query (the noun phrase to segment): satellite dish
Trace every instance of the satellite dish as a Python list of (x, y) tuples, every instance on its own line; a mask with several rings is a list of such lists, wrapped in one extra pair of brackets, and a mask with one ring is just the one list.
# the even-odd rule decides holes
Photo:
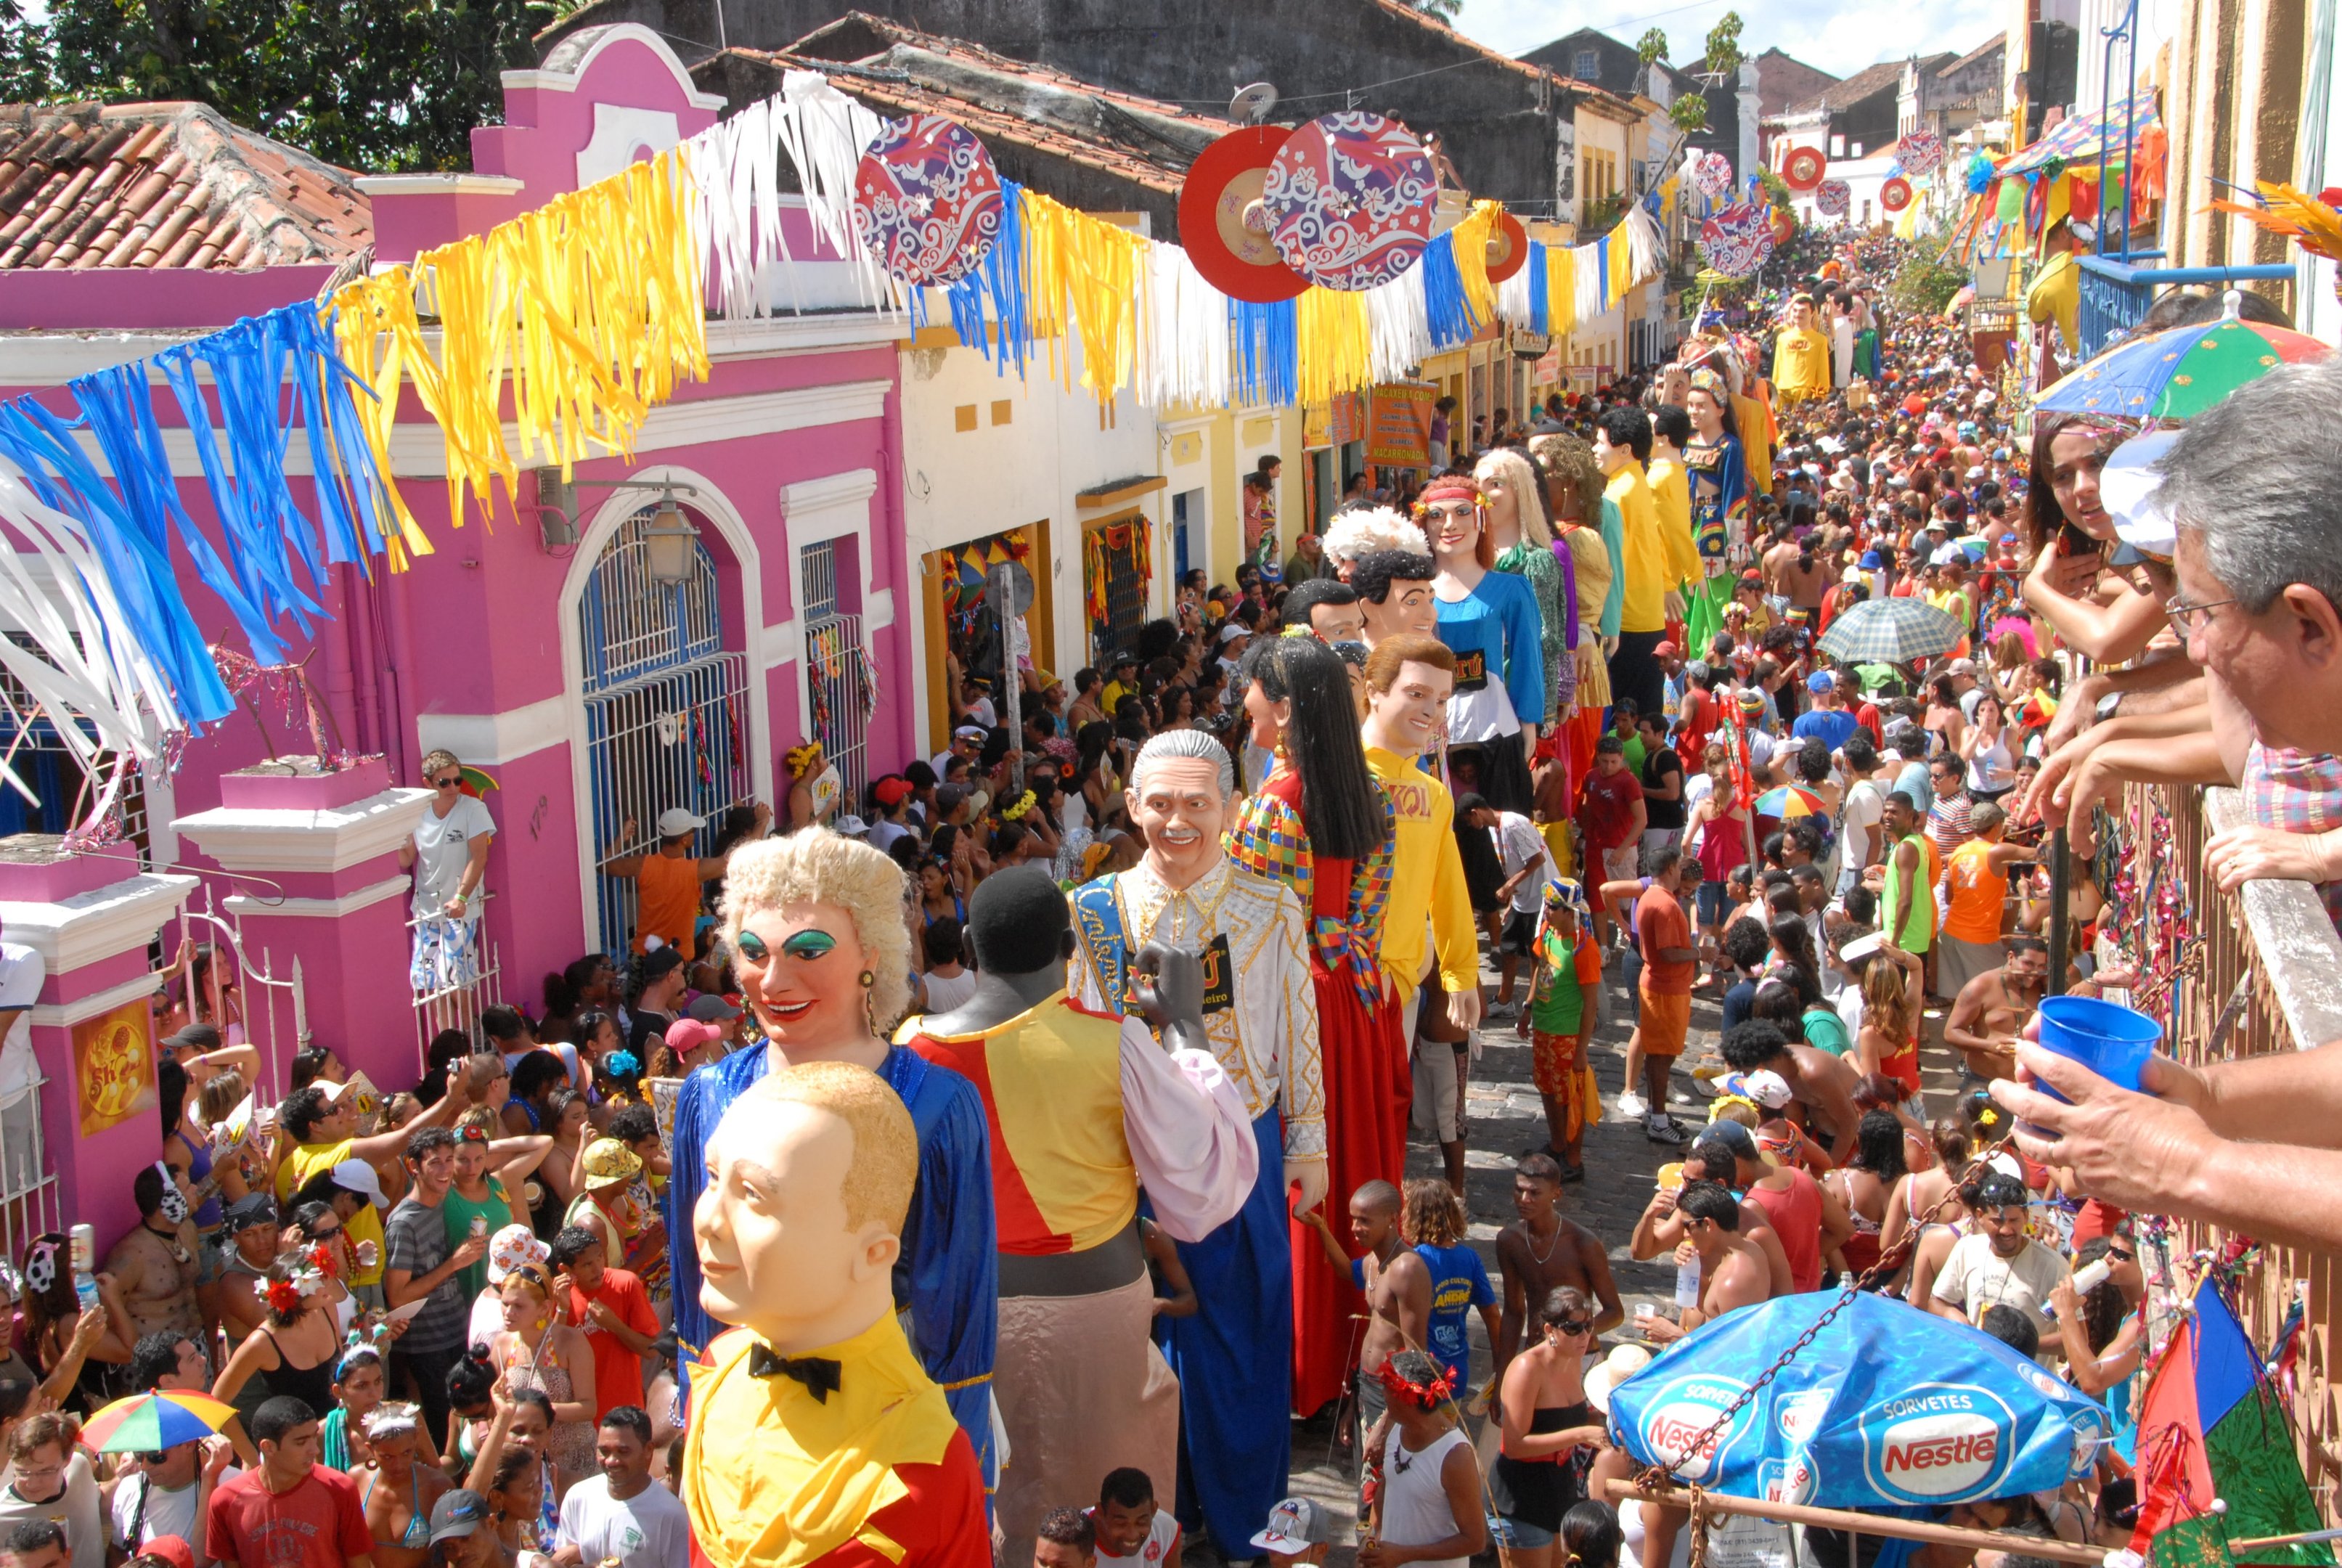
[(1277, 90), (1271, 84), (1256, 83), (1239, 89), (1232, 98), (1229, 110), (1229, 120), (1238, 125), (1256, 125), (1265, 123), (1278, 99)]
[(1009, 616), (1023, 615), (1030, 610), (1035, 598), (1035, 585), (1030, 572), (1019, 563), (1003, 562), (992, 567), (987, 575), (988, 591), (993, 597), (996, 609)]

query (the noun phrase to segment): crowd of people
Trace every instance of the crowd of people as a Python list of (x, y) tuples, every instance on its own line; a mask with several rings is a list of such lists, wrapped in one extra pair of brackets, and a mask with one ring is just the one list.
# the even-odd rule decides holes
[[(256, 1051), (195, 1014), (163, 1044), (161, 1158), (132, 1180), (141, 1224), (98, 1259), (48, 1233), (0, 1273), (0, 1547), (24, 1564), (606, 1563), (677, 1568), (696, 1558), (680, 1483), (686, 1382), (715, 1340), (695, 1233), (706, 1139), (805, 1007), (787, 989), (842, 940), (760, 933), (755, 911), (792, 897), (851, 914), (855, 1050), (911, 1107), (924, 1162), (895, 1296), (996, 1492), (1006, 1559), (1059, 1568), (1174, 1561), (1195, 1534), (1229, 1558), (1322, 1563), (1341, 1528), (1322, 1502), (1286, 1497), (1291, 1420), (1331, 1420), (1358, 1472), (1367, 1568), (1499, 1552), (1509, 1568), (1682, 1564), (1689, 1543), (1670, 1510), (1599, 1501), (1632, 1468), (1607, 1427), (1608, 1391), (1715, 1318), (1786, 1295), (1855, 1286), (1981, 1329), (2109, 1404), (2114, 1443), (2067, 1492), (1976, 1505), (1962, 1521), (2077, 1543), (2127, 1539), (2144, 1273), (2129, 1208), (2272, 1221), (2265, 1197), (2162, 1188), (2116, 1148), (2139, 1102), (2045, 1067), (2071, 1104), (2037, 1094), (2029, 1032), (2045, 993), (2126, 988), (2101, 880), (2078, 876), (2057, 932), (2043, 830), (2094, 843), (2092, 808), (2122, 781), (2243, 782), (2257, 824), (2213, 841), (2215, 874), (2313, 881), (2342, 921), (2329, 566), (2282, 524), (2199, 521), (2290, 474), (2256, 442), (2250, 387), (2167, 447), (2163, 508), (2110, 509), (2098, 479), (2135, 427), (2042, 415), (2024, 441), (1955, 322), (1886, 307), (1901, 243), (1846, 233), (1799, 237), (1779, 286), (1696, 325), (1671, 364), (1536, 411), (1435, 434), (1457, 461), (1386, 494), (1367, 478), (1280, 563), (1270, 468), (1246, 495), (1247, 558), (1232, 583), (1180, 582), (1174, 614), (1073, 677), (950, 664), (947, 748), (851, 792), (816, 744), (788, 753), (786, 797), (711, 824), (678, 807), (604, 872), (636, 884), (633, 944), (546, 976), (541, 1009), (496, 1006), (432, 1043), (420, 1083), (388, 1095), (319, 1047), (267, 1086)], [(1056, 1005), (1104, 1019), (1142, 1011), (1133, 953), (1152, 935), (1206, 950), (1188, 1083), (1146, 1092), (1196, 1146), (1144, 1127), (1129, 1080), (1092, 1106), (1073, 1022), (1046, 1134), (1003, 1110), (1007, 1059), (968, 1054)], [(1186, 1389), (1159, 1446), (1059, 1453), (1006, 1384), (1034, 1342), (1078, 1359), (1092, 1320), (1019, 1310), (1141, 1279), (1139, 1315)], [(434, 799), (411, 843), (420, 969), (467, 945), (495, 823), (446, 752), (424, 761)], [(1466, 1240), (1467, 1090), (1486, 1035), (1527, 1044), (1545, 1137), (1513, 1164), (1514, 1217), (1486, 1253)], [(1621, 1180), (1587, 1157), (1589, 1124), (1619, 1115), (1670, 1158), (1630, 1236), (1601, 1236), (1566, 1213), (1570, 1186)], [(235, 1410), (217, 1434), (131, 1456), (93, 1453), (76, 1421), (116, 1396), (202, 1391)], [(2207, 1159), (2244, 1162), (2238, 1118), (2284, 1090), (2156, 1066), (2159, 1129)], [(1867, 603), (1901, 598), (1942, 613), (1937, 644), (1833, 655), (1830, 629)], [(1114, 1150), (1150, 1211), (1070, 1209), (1045, 1170)], [(1626, 1312), (1611, 1259), (1674, 1260), (1677, 1296)], [(2342, 452), (2342, 384), (2320, 369), (2292, 377), (2319, 404)], [(1623, 1079), (1601, 1081), (1593, 1034), (1628, 1026)], [(2218, 307), (2179, 295), (2157, 308), (2176, 324)], [(1438, 1174), (1407, 1174), (1410, 1132)], [(2063, 1142), (2008, 1136), (2017, 1114)]]

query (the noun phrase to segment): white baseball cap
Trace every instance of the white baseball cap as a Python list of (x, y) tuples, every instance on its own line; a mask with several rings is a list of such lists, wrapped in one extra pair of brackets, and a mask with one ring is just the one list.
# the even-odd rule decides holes
[(386, 1211), (389, 1206), (377, 1174), (372, 1165), (364, 1160), (353, 1158), (340, 1162), (332, 1168), (331, 1177), (336, 1186), (365, 1196), (377, 1211)]
[(2122, 443), (2106, 461), (2100, 478), (2101, 499), (2122, 542), (2141, 552), (2167, 559), (2176, 553), (2176, 522), (2162, 496), (2162, 479), (2150, 466), (2167, 454), (2179, 433), (2177, 429), (2154, 432)]
[(656, 829), (660, 838), (673, 838), (695, 832), (705, 825), (705, 819), (684, 808), (675, 807), (663, 812), (656, 820)]
[(1250, 1539), (1254, 1547), (1287, 1555), (1302, 1555), (1314, 1546), (1330, 1543), (1334, 1525), (1325, 1508), (1312, 1499), (1296, 1497), (1282, 1501), (1271, 1511), (1266, 1529)]

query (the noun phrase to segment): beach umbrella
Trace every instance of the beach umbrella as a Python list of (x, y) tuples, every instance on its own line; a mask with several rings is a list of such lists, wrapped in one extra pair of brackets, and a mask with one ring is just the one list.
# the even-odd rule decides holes
[(1882, 662), (1900, 664), (1948, 653), (1963, 640), (1965, 632), (1950, 615), (1920, 599), (1887, 597), (1865, 601), (1838, 614), (1819, 641), (1823, 653), (1846, 663)]
[(2317, 360), (2333, 352), (2329, 345), (2306, 335), (2228, 315), (2216, 323), (2174, 329), (2117, 345), (2067, 375), (2037, 398), (2036, 411), (2093, 414), (2130, 418), (2187, 419), (2205, 412), (2237, 388), (2283, 365)]
[(1989, 543), (1978, 534), (1963, 535), (1954, 542), (1972, 561), (1981, 559), (1989, 550)]
[[(1914, 1311), (1899, 1301), (1864, 1293), (1836, 1305), (1836, 1317), (1816, 1329), (1829, 1300), (1807, 1293), (1736, 1311), (1712, 1321), (1611, 1391), (1609, 1413), (1613, 1438), (1640, 1463), (1656, 1463), (1722, 1495), (1847, 1509), (1927, 1507), (2051, 1491), (2089, 1472), (2111, 1429), (2107, 1410), (2002, 1343), (1966, 1324)], [(1745, 1403), (1740, 1398), (1809, 1332), (1814, 1336)]]
[(1824, 804), (1819, 797), (1801, 788), (1785, 785), (1767, 792), (1757, 798), (1753, 808), (1756, 814), (1782, 820), (1824, 814)]
[(100, 1453), (157, 1452), (217, 1433), (236, 1413), (234, 1406), (202, 1394), (181, 1391), (158, 1391), (117, 1400), (93, 1414), (81, 1432), (84, 1443), (95, 1443)]

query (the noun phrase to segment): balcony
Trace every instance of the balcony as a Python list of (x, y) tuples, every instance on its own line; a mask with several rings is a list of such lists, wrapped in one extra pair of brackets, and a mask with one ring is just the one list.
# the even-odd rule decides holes
[(2167, 268), (2138, 265), (2160, 258), (2162, 252), (2140, 251), (2127, 261), (2101, 255), (2077, 256), (2081, 271), (2078, 349), (2083, 360), (2095, 357), (2119, 335), (2134, 328), (2163, 289), (2180, 285), (2207, 285), (2220, 288), (2252, 280), (2293, 279), (2297, 274), (2292, 265), (2248, 265), (2207, 267)]
[[(2124, 799), (2123, 814), (2134, 853), (2130, 873), (2138, 882), (2175, 880), (2184, 935), (2170, 1017), (2171, 1049), (2181, 1060), (2196, 1064), (2259, 1053), (2315, 1048), (2342, 1040), (2342, 943), (2314, 889), (2303, 882), (2250, 882), (2236, 894), (2221, 894), (2203, 878), (2203, 847), (2210, 834), (2246, 820), (2241, 795), (2227, 788), (2195, 791), (2132, 787)], [(2342, 1258), (2290, 1247), (2267, 1247), (2251, 1255), (2239, 1276), (2238, 1302), (2246, 1325), (2259, 1351), (2267, 1353), (2297, 1303), (2303, 1310), (2298, 1362), (2285, 1393), (2309, 1483), (2328, 1523), (2335, 1522), (2337, 1486), (2342, 1486), (2342, 1393), (2333, 1384), (2342, 1311)], [(2202, 1251), (2218, 1256), (2246, 1241), (2206, 1225), (2178, 1225), (2170, 1248), (2176, 1264)], [(2167, 838), (2155, 830), (2167, 821)]]

